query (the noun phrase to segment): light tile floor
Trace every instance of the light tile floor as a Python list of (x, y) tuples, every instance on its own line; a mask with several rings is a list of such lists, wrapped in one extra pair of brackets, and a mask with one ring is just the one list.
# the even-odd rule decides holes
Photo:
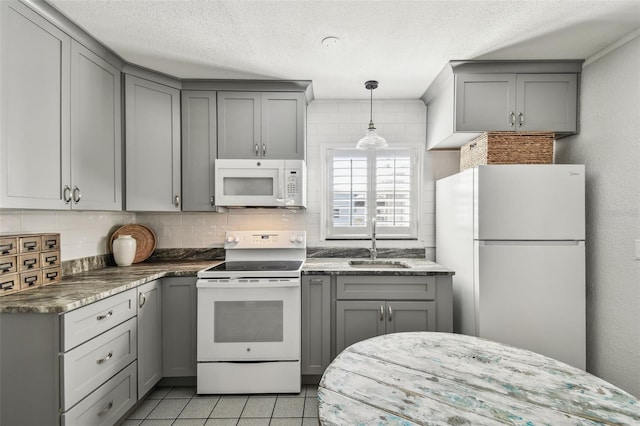
[(303, 385), (300, 394), (240, 395), (196, 395), (196, 387), (156, 387), (140, 404), (136, 409), (121, 425), (126, 426), (267, 426), (318, 426), (317, 386)]

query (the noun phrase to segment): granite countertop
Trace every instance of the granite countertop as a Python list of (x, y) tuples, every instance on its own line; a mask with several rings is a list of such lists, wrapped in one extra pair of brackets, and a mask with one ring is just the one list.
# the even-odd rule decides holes
[(307, 258), (303, 266), (302, 271), (303, 275), (333, 274), (336, 275), (392, 275), (403, 276), (446, 275), (454, 275), (455, 272), (436, 263), (424, 259), (412, 258), (379, 258), (378, 261), (383, 262), (396, 262), (406, 264), (410, 268), (368, 268), (362, 267), (354, 268), (347, 263), (351, 260), (358, 261), (369, 261), (369, 258)]
[[(89, 304), (154, 280), (165, 277), (195, 277), (198, 271), (220, 263), (222, 260), (159, 260), (145, 262), (126, 267), (109, 267), (63, 276), (61, 282), (31, 289), (26, 291), (0, 297), (0, 313), (63, 313)], [(325, 274), (350, 275), (452, 275), (454, 272), (435, 263), (423, 259), (405, 258), (383, 259), (379, 260), (405, 263), (411, 267), (406, 269), (354, 268), (348, 265), (349, 258), (310, 258), (305, 261), (302, 271), (303, 275)]]
[(126, 267), (107, 267), (102, 269), (83, 272), (63, 277), (59, 283), (34, 288), (29, 290), (0, 297), (0, 313), (30, 312), (35, 313), (60, 313), (75, 309), (138, 286), (163, 277), (195, 277), (198, 271), (221, 262), (221, 260), (195, 261), (181, 261), (144, 262)]

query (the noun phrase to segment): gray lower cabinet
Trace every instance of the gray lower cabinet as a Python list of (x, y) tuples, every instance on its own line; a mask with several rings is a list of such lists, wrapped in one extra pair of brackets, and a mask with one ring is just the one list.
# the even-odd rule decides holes
[(0, 202), (3, 207), (50, 209), (121, 210), (121, 118), (120, 73), (116, 67), (78, 43), (24, 4), (9, 1), (0, 3), (2, 99), (0, 126), (3, 130), (0, 142), (1, 175)]
[(162, 373), (163, 377), (187, 377), (196, 376), (196, 324), (197, 320), (196, 277), (171, 277), (162, 279), (163, 302), (162, 311), (162, 339), (163, 343), (162, 350), (163, 356)]
[(137, 402), (137, 343), (136, 288), (62, 314), (50, 313), (0, 313), (0, 367), (2, 374), (0, 385), (0, 425), (72, 425), (81, 424), (112, 425)]
[(331, 275), (312, 275), (302, 277), (301, 296), (302, 300), (301, 309), (301, 371), (303, 375), (321, 375), (329, 364), (331, 360), (330, 354), (331, 334), (331, 297)]
[(306, 111), (306, 100), (303, 92), (237, 92), (219, 91), (218, 96), (218, 158), (245, 159), (265, 158), (280, 159), (305, 159)]
[(162, 347), (162, 284), (161, 280), (156, 280), (137, 287), (138, 297), (138, 306), (137, 310), (138, 322), (138, 399), (140, 399), (153, 388), (156, 383), (162, 378), (162, 362), (163, 358)]
[(353, 343), (382, 334), (412, 331), (452, 331), (452, 284), (451, 277), (446, 275), (416, 276), (377, 276), (337, 276), (336, 285), (336, 302), (335, 351), (336, 355)]
[(181, 211), (181, 168), (180, 125), (180, 90), (132, 75), (125, 74), (125, 113), (126, 129), (125, 133), (126, 171), (126, 211)]
[(216, 211), (214, 195), (215, 160), (217, 156), (217, 136), (216, 91), (182, 91), (182, 194), (183, 198), (182, 211)]

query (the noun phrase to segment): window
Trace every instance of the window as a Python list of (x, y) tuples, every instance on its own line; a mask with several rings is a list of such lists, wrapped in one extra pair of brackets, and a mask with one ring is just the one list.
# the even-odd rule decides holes
[(373, 150), (341, 149), (336, 148), (327, 150), (328, 175), (326, 238), (331, 239), (348, 239), (371, 238), (371, 218), (376, 217), (376, 230), (378, 238), (413, 239), (417, 238), (417, 226), (418, 150), (413, 148)]

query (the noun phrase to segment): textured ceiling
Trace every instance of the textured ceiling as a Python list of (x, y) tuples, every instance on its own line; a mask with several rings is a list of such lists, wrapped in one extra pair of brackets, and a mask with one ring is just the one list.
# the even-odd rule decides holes
[[(182, 78), (227, 78), (312, 80), (316, 99), (349, 99), (368, 98), (369, 93), (364, 87), (364, 80), (375, 79), (381, 81), (374, 98), (416, 99), (420, 97), (448, 60), (459, 59), (584, 59), (628, 34), (640, 28), (640, 0), (585, 0), (571, 1), (549, 0), (458, 1), (436, 0), (391, 1), (247, 0), (47, 0), (64, 14), (129, 62)], [(338, 37), (342, 42), (334, 48), (325, 48), (321, 42), (327, 36)]]

